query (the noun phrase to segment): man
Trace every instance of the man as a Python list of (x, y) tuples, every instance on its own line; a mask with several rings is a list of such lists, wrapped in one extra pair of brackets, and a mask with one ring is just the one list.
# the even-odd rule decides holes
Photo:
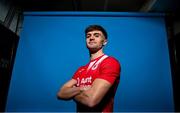
[(105, 55), (103, 51), (103, 47), (107, 44), (107, 33), (104, 28), (98, 25), (89, 25), (91, 26), (87, 27), (85, 31), (86, 35), (86, 45), (89, 50), (90, 56), (90, 62), (86, 65), (79, 68), (75, 73), (71, 80), (64, 84), (60, 90), (57, 95), (59, 99), (74, 99), (77, 104), (77, 111), (80, 112), (113, 112), (113, 108), (114, 98), (117, 87), (119, 83), (120, 75), (120, 65), (118, 61), (115, 58)]

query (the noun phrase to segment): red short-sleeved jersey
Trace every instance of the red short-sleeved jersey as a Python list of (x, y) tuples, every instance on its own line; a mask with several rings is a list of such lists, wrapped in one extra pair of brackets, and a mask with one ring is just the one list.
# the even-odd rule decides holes
[(120, 74), (120, 64), (115, 58), (105, 55), (103, 55), (91, 61), (86, 65), (81, 67), (75, 72), (74, 77), (72, 78), (77, 80), (77, 87), (81, 87), (81, 86), (85, 87), (91, 85), (92, 85), (93, 81), (97, 78), (103, 79), (109, 82), (112, 86), (108, 92), (99, 104), (93, 108), (89, 108), (79, 103), (77, 103), (77, 111), (80, 112), (82, 111), (87, 112), (94, 112), (92, 111), (99, 112), (112, 112), (113, 110), (113, 106), (115, 93), (118, 85), (119, 84)]

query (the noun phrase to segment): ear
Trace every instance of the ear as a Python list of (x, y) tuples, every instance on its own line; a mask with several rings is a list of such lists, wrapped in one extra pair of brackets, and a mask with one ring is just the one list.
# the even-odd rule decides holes
[(107, 43), (107, 40), (105, 40), (103, 44), (104, 47)]

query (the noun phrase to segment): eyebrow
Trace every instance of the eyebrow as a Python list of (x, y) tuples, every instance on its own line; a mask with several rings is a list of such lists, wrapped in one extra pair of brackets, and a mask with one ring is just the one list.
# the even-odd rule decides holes
[(100, 34), (101, 36), (101, 33), (88, 33), (85, 35), (91, 35), (94, 34), (92, 35)]
[(100, 34), (101, 36), (101, 33), (95, 33), (92, 35)]

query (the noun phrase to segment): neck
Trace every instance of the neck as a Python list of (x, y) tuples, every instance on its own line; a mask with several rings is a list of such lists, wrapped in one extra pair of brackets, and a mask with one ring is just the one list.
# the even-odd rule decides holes
[(104, 54), (102, 49), (99, 50), (99, 51), (91, 53), (90, 51), (90, 60), (96, 59), (97, 58), (103, 55)]

